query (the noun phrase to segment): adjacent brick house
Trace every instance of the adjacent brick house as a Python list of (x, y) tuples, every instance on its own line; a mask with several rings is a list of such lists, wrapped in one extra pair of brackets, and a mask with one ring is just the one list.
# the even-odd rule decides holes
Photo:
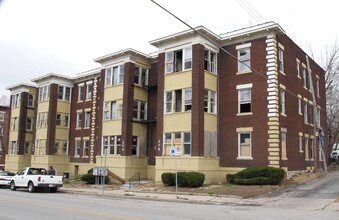
[(7, 151), (8, 142), (9, 134), (10, 114), (10, 107), (8, 106), (0, 106), (0, 169), (3, 170), (5, 165), (5, 156), (8, 152)]
[[(226, 173), (236, 171), (248, 166), (259, 165), (281, 167), (288, 171), (313, 169), (315, 137), (313, 131), (315, 123), (313, 119), (315, 113), (320, 119), (320, 125), (326, 132), (326, 105), (324, 71), (311, 59), (310, 64), (317, 102), (313, 103), (306, 67), (306, 55), (284, 32), (278, 24), (272, 22), (219, 35), (215, 34), (204, 27), (197, 27), (196, 31), (188, 30), (151, 41), (150, 44), (158, 48), (158, 52), (150, 55), (131, 49), (120, 51), (97, 58), (93, 61), (100, 63), (101, 67), (72, 77), (50, 74), (32, 80), (37, 84), (37, 92), (42, 98), (35, 101), (36, 111), (35, 148), (31, 156), (32, 164), (44, 166), (54, 164), (60, 172), (69, 172), (71, 176), (76, 176), (95, 166), (107, 166), (109, 170), (124, 179), (128, 179), (136, 173), (140, 173), (141, 177), (161, 181), (161, 173), (175, 170), (174, 150), (181, 157), (177, 157), (178, 170), (190, 170), (206, 173), (206, 182), (223, 181)], [(40, 127), (42, 117), (47, 119), (45, 128)], [(317, 111), (312, 110), (315, 104)]]

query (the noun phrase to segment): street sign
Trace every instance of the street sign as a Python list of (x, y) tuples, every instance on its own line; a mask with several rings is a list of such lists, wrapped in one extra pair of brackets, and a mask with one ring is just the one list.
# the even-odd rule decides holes
[(170, 149), (170, 155), (172, 156), (176, 156), (181, 155), (181, 147), (180, 146), (174, 147), (176, 146), (172, 146)]

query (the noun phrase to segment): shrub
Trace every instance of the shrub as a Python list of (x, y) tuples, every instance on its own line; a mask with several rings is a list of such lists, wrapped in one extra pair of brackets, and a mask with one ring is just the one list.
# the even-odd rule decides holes
[[(205, 179), (205, 175), (201, 173), (195, 172), (178, 172), (178, 186), (181, 187), (193, 187), (191, 188), (199, 187), (203, 185)], [(165, 185), (170, 186), (174, 186), (175, 184), (175, 173), (163, 173), (162, 176), (162, 181)]]
[(201, 173), (197, 172), (178, 172), (178, 186), (183, 187), (189, 187), (194, 188), (199, 187), (203, 185), (205, 179), (205, 175)]
[(284, 176), (284, 170), (280, 168), (268, 167), (257, 166), (255, 167), (250, 167), (243, 170), (235, 174), (227, 174), (226, 177), (227, 181), (230, 183), (242, 185), (278, 185), (283, 180)]
[(161, 177), (162, 179), (163, 184), (167, 185), (168, 186), (174, 186), (175, 184), (175, 174), (168, 172), (164, 173), (163, 173)]

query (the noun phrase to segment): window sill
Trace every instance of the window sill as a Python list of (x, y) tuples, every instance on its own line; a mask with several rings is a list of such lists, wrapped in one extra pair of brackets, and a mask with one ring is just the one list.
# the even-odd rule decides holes
[(237, 113), (236, 116), (248, 116), (253, 115), (253, 112), (250, 112), (246, 113)]
[(81, 156), (78, 155), (74, 156), (74, 158), (81, 158), (79, 157)]
[(253, 157), (238, 157), (235, 159), (240, 160), (253, 160)]
[(281, 116), (287, 117), (287, 115), (283, 113), (281, 113)]
[(296, 76), (300, 79), (301, 79), (301, 76)]
[(304, 114), (300, 113), (298, 114), (302, 116)]
[(82, 156), (82, 158), (86, 158), (85, 159), (89, 157), (87, 156)]
[(192, 71), (192, 68), (189, 69), (177, 72), (172, 72), (163, 74), (166, 76), (166, 75), (179, 74), (187, 72)]
[(286, 73), (281, 71), (278, 72), (280, 73), (285, 76), (286, 76)]
[(237, 75), (248, 74), (252, 73), (252, 70), (245, 70), (247, 71), (243, 71), (239, 72), (239, 71), (235, 74)]
[(214, 73), (210, 71), (206, 70), (205, 69), (205, 73), (207, 73), (212, 75), (217, 76), (217, 73)]
[(203, 112), (210, 115), (217, 116), (217, 113), (211, 112)]
[(288, 160), (288, 158), (282, 158), (282, 160)]
[(82, 129), (90, 129), (90, 127), (85, 127)]
[(83, 103), (85, 101), (83, 100), (78, 100), (77, 103)]
[(85, 102), (87, 102), (92, 101), (92, 97), (91, 99), (86, 99)]
[(76, 127), (75, 130), (82, 130), (82, 128), (80, 127)]

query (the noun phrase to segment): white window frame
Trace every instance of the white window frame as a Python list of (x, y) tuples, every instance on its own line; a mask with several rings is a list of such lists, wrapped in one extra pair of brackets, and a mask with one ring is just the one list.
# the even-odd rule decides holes
[[(236, 159), (253, 159), (252, 154), (252, 132), (250, 131), (241, 131), (243, 132), (238, 132), (238, 158)], [(250, 140), (249, 147), (250, 155), (241, 155), (241, 147), (243, 146), (247, 146), (247, 144), (242, 144), (241, 141), (241, 135), (246, 135), (244, 134), (249, 134), (250, 136)]]
[[(238, 91), (238, 114), (248, 114), (253, 112), (252, 103), (252, 83), (250, 84), (237, 85), (236, 88)], [(246, 112), (241, 112), (241, 105), (243, 104), (247, 104), (249, 103), (250, 105), (250, 111)], [(242, 100), (241, 95), (242, 92), (248, 92), (249, 90), (249, 100)]]
[(0, 112), (0, 121), (4, 121), (5, 119), (5, 112)]
[(280, 47), (278, 49), (278, 58), (279, 70), (281, 73), (285, 73), (284, 68), (284, 49)]
[(27, 117), (26, 120), (26, 131), (32, 131), (33, 129), (33, 118), (31, 117)]
[(75, 148), (74, 156), (76, 157), (80, 157), (81, 149), (81, 140), (80, 139), (76, 139), (75, 142), (75, 146), (74, 150)]
[(206, 48), (205, 49), (205, 54), (204, 61), (205, 59), (204, 69), (209, 72), (216, 74), (217, 74), (217, 54), (214, 52)]
[[(90, 140), (88, 139), (84, 139), (83, 142), (83, 152), (82, 156), (84, 157), (88, 157), (89, 156), (90, 144)], [(87, 152), (86, 150), (87, 148)]]
[(21, 98), (21, 94), (19, 93), (15, 94), (13, 94), (12, 97), (12, 103), (11, 107), (14, 108), (20, 107)]
[(279, 96), (280, 100), (280, 113), (284, 115), (286, 115), (286, 107), (285, 103), (286, 105), (285, 94), (285, 90), (281, 88), (280, 89), (280, 98)]
[(84, 84), (80, 85), (78, 85), (78, 102), (80, 102), (84, 100)]
[(34, 107), (34, 95), (29, 93), (28, 95), (27, 106), (30, 107)]
[(76, 128), (82, 128), (82, 120), (83, 116), (82, 118), (83, 112), (77, 112), (76, 123)]
[[(169, 74), (169, 73), (186, 71), (192, 69), (192, 46), (187, 46), (189, 47), (184, 47), (184, 48), (172, 51), (166, 52), (165, 57), (165, 74)], [(177, 53), (180, 52), (182, 53), (182, 58), (181, 63), (177, 62), (176, 59), (176, 53)], [(177, 65), (181, 65), (180, 71), (179, 70), (177, 71), (176, 68)]]
[[(86, 84), (86, 101), (88, 101), (92, 99), (93, 89), (93, 85), (92, 81), (88, 82)], [(89, 88), (91, 88), (91, 90), (89, 93)]]
[[(212, 113), (216, 114), (217, 112), (217, 108), (216, 110), (217, 104), (217, 94), (216, 92), (211, 90), (205, 89), (204, 94), (204, 111), (208, 113)], [(214, 99), (213, 97), (214, 95)]]
[[(123, 84), (124, 78), (124, 71), (125, 67), (124, 64), (119, 64), (121, 65), (110, 66), (112, 67), (107, 67), (105, 71), (105, 87), (114, 85), (118, 85)], [(114, 71), (115, 70), (117, 71)]]
[(84, 112), (85, 114), (85, 118), (84, 122), (85, 120), (84, 129), (86, 129), (90, 128), (91, 124), (91, 111), (86, 111)]
[(298, 98), (298, 111), (299, 115), (302, 115), (302, 99), (300, 98)]
[[(244, 44), (236, 46), (238, 63), (238, 73), (251, 72), (251, 43), (246, 43), (248, 44)], [(244, 56), (241, 55), (241, 54), (244, 50), (247, 54), (248, 52), (248, 58)]]

